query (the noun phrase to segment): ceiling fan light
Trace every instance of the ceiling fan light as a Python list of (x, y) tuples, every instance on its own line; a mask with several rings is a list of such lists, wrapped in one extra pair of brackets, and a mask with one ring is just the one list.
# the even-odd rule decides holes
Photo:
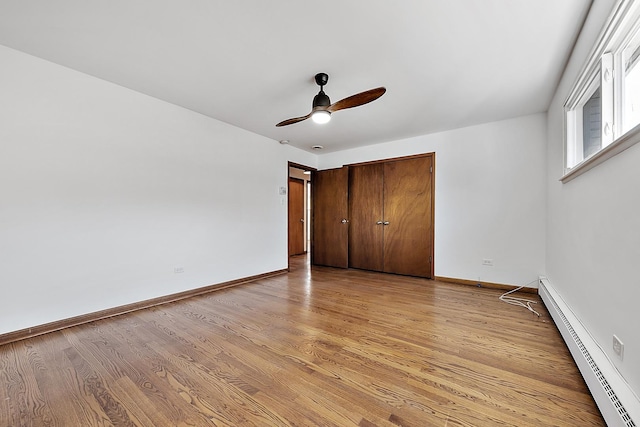
[(320, 124), (324, 124), (330, 121), (331, 117), (331, 113), (329, 111), (323, 110), (318, 110), (313, 113), (311, 117), (314, 122)]

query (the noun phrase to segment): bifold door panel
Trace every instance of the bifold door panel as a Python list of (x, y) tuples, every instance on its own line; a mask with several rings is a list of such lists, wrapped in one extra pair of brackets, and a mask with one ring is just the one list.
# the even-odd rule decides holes
[(312, 264), (320, 265), (343, 268), (348, 268), (348, 234), (349, 230), (348, 211), (348, 168), (344, 168), (313, 172), (312, 180), (313, 225), (312, 240)]

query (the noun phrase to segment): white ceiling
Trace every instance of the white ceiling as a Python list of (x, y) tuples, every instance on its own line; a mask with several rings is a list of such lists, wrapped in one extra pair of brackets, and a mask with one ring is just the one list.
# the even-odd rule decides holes
[[(546, 111), (574, 41), (592, 0), (327, 0), (320, 2), (296, 0), (92, 0), (0, 0), (0, 44), (4, 45), (184, 107), (278, 141), (287, 139), (291, 145), (307, 150), (316, 143), (334, 151)], [(278, 129), (274, 125), (282, 120), (307, 114), (318, 88), (312, 78), (320, 71), (330, 75), (325, 91), (333, 102), (352, 94), (384, 85), (388, 93), (371, 104), (334, 113), (331, 123), (319, 126), (310, 120)]]

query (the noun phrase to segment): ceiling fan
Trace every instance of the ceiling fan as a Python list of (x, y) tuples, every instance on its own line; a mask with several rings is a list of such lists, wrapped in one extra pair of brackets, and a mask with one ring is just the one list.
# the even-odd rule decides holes
[(278, 123), (275, 127), (280, 127), (289, 125), (303, 121), (311, 117), (316, 123), (327, 123), (330, 119), (332, 113), (341, 110), (355, 107), (369, 103), (379, 98), (386, 92), (386, 88), (380, 87), (362, 92), (353, 95), (331, 104), (330, 99), (323, 90), (323, 86), (327, 84), (329, 76), (325, 73), (317, 73), (315, 77), (316, 84), (320, 85), (320, 90), (313, 100), (311, 112), (305, 116), (285, 120)]

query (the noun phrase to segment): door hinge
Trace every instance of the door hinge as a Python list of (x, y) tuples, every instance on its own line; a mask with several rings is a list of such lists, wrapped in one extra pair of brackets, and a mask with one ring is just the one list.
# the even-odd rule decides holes
[(434, 167), (430, 166), (430, 173), (433, 173), (433, 168)]
[(432, 261), (432, 256), (429, 256), (429, 263), (433, 262)]

